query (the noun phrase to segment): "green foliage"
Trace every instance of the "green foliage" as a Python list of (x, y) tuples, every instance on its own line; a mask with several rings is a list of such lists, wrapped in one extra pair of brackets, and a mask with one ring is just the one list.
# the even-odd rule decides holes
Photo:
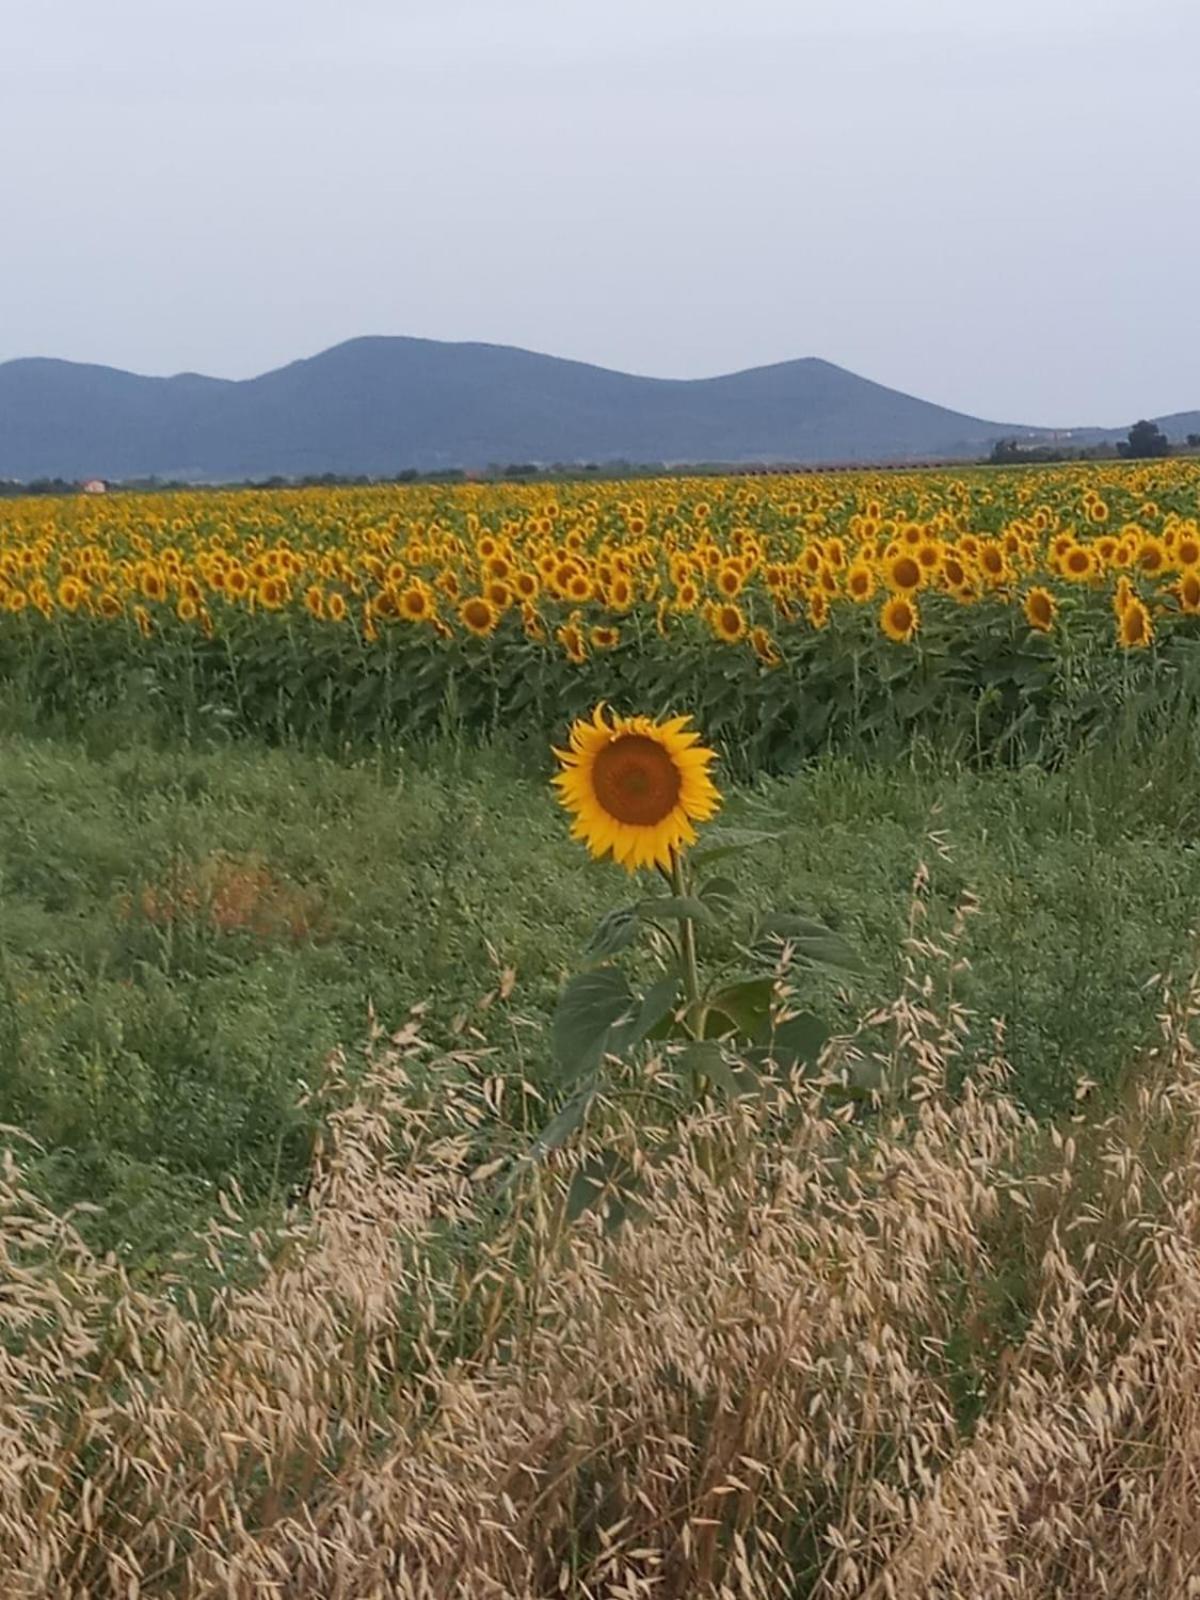
[(1118, 447), (1123, 456), (1140, 459), (1165, 457), (1171, 454), (1170, 441), (1156, 423), (1143, 419), (1138, 421), (1130, 428), (1127, 439)]
[(875, 607), (838, 606), (826, 628), (782, 624), (764, 594), (743, 595), (749, 622), (771, 629), (782, 658), (778, 668), (764, 668), (750, 650), (716, 644), (700, 617), (674, 618), (668, 638), (646, 627), (577, 666), (527, 637), (511, 613), (489, 640), (442, 640), (395, 623), (369, 646), (354, 631), (291, 615), (233, 613), (213, 640), (168, 616), (146, 640), (134, 626), (74, 616), (60, 627), (46, 627), (39, 618), (0, 616), (0, 683), (9, 686), (10, 722), (85, 736), (97, 717), (119, 718), (132, 736), (302, 743), (338, 757), (400, 742), (413, 749), (449, 736), (479, 742), (516, 734), (540, 749), (601, 700), (655, 714), (690, 709), (734, 777), (789, 773), (823, 753), (844, 752), (879, 760), (903, 759), (916, 745), (931, 743), (953, 758), (980, 764), (1055, 763), (1124, 727), (1194, 709), (1200, 690), (1200, 616), (1177, 616), (1153, 649), (1131, 654), (1117, 650), (1108, 597), (1084, 589), (1065, 594), (1053, 636), (1032, 632), (1011, 601), (985, 601), (965, 609), (947, 594), (921, 594), (922, 628), (913, 646), (898, 646), (880, 634)]
[[(0, 735), (0, 1122), (24, 1128), (42, 1147), (21, 1157), (55, 1202), (91, 1201), (101, 1209), (84, 1220), (92, 1240), (138, 1261), (160, 1259), (215, 1208), (216, 1188), (236, 1179), (253, 1207), (276, 1208), (304, 1181), (327, 1052), (364, 1037), (370, 1011), (392, 1026), (423, 1001), (433, 1042), (488, 1047), (488, 1072), (537, 1085), (544, 1103), (514, 1092), (503, 1103), (511, 1141), (479, 1160), (527, 1148), (538, 1127), (552, 1143), (590, 1114), (591, 1091), (564, 1087), (548, 1044), (559, 991), (608, 899), (607, 938), (586, 953), (591, 965), (618, 963), (643, 1000), (660, 976), (645, 942), (654, 932), (617, 872), (599, 872), (574, 843), (527, 749), (469, 750), (444, 739), (419, 756), (394, 750), (340, 763), (304, 750), (219, 742), (129, 743), (126, 722), (96, 717), (82, 740)], [(725, 816), (692, 854), (711, 919), (698, 924), (702, 959), (722, 964), (718, 989), (767, 978), (788, 940), (754, 932), (779, 908), (804, 907), (861, 958), (866, 975), (826, 968), (799, 974), (799, 1015), (778, 1025), (770, 1048), (810, 1058), (824, 1029), (840, 1030), (896, 990), (914, 868), (930, 864), (929, 917), (947, 917), (965, 889), (980, 897), (957, 995), (979, 1020), (1005, 1016), (1018, 1098), (1041, 1115), (1071, 1108), (1080, 1076), (1112, 1088), (1154, 1026), (1153, 974), (1190, 966), (1200, 881), (1197, 725), (1181, 716), (1154, 743), (1116, 742), (1084, 752), (1057, 770), (973, 771), (930, 756), (892, 765), (826, 758), (798, 777), (731, 791)], [(146, 913), (141, 897), (216, 859), (261, 864), (313, 917), (299, 938), (286, 926), (214, 928), (204, 901), (169, 925)], [(736, 878), (746, 921), (730, 930), (729, 885)]]

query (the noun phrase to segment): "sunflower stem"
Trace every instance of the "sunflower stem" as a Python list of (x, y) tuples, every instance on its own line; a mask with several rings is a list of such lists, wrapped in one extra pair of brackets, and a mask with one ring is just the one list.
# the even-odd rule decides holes
[[(686, 1002), (685, 1025), (693, 1038), (701, 1036), (702, 1013), (694, 921), (689, 917), (680, 918), (680, 941)], [(676, 849), (671, 851), (671, 881), (674, 894), (682, 900), (687, 897), (687, 885), (684, 871), (682, 853)]]

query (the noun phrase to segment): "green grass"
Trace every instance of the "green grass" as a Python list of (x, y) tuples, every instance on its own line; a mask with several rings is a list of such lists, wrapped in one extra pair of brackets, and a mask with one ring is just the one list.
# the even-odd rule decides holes
[[(0, 1120), (31, 1135), (30, 1171), (57, 1203), (88, 1201), (100, 1209), (86, 1224), (96, 1244), (153, 1265), (214, 1208), (217, 1187), (235, 1178), (253, 1203), (269, 1211), (303, 1178), (316, 1114), (300, 1104), (329, 1050), (363, 1038), (372, 1009), (386, 1026), (428, 1000), (430, 1038), (490, 1047), (496, 1070), (548, 1073), (543, 1024), (598, 912), (628, 892), (623, 873), (591, 863), (571, 842), (536, 758), (516, 749), (467, 750), (449, 741), (422, 753), (340, 763), (308, 752), (241, 744), (108, 747), (94, 729), (88, 739), (0, 736)], [(917, 759), (887, 768), (831, 758), (798, 775), (731, 796), (731, 811), (764, 807), (786, 820), (786, 835), (740, 867), (762, 904), (811, 906), (852, 936), (869, 971), (851, 1002), (861, 1008), (894, 992), (915, 867), (930, 863), (935, 911), (949, 909), (965, 888), (979, 896), (962, 994), (983, 1019), (1006, 1015), (1019, 1097), (1042, 1115), (1065, 1109), (1081, 1074), (1114, 1086), (1153, 1027), (1152, 974), (1191, 965), (1200, 880), (1200, 813), (1186, 747), (1168, 740), (1134, 766), (1117, 753), (1084, 755), (1057, 772), (949, 770)], [(220, 856), (266, 871), (284, 906), (302, 905), (313, 930), (215, 928), (204, 903), (171, 920), (154, 910), (187, 862), (196, 882)], [(510, 999), (479, 1008), (505, 966), (518, 974)]]

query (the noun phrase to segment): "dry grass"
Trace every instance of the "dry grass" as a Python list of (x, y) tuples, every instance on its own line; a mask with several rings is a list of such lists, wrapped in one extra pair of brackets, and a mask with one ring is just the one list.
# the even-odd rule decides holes
[[(330, 1062), (328, 1132), (304, 1203), (249, 1285), (224, 1260), (245, 1230), (235, 1211), (209, 1241), (218, 1292), (202, 1306), (179, 1286), (142, 1292), (24, 1193), (11, 1158), (0, 1187), (4, 1338), (0, 1353), (0, 1591), (6, 1597), (480, 1597), (1008, 1597), (1183, 1596), (1200, 1588), (1200, 1060), (1187, 1034), (1200, 994), (1166, 1005), (1161, 1036), (1119, 1112), (1046, 1134), (1007, 1098), (1001, 1050), (970, 1066), (962, 1090), (947, 1094), (944, 1075), (962, 1056), (967, 1024), (948, 993), (955, 954), (915, 939), (908, 990), (860, 1042), (888, 1030), (887, 1068), (906, 1077), (905, 1100), (858, 1121), (812, 1086), (796, 1085), (772, 1103), (698, 1115), (643, 1168), (647, 1220), (606, 1234), (600, 1212), (568, 1226), (561, 1203), (581, 1151), (497, 1204), (494, 1174), (472, 1170), (497, 1086), (456, 1060), (434, 1108), (412, 1090), (432, 1070), (414, 1025), (374, 1044), (354, 1089), (343, 1060)], [(639, 1161), (653, 1136), (615, 1121), (611, 1137)]]
[(180, 922), (196, 922), (216, 933), (246, 932), (263, 941), (283, 937), (297, 941), (329, 935), (329, 915), (316, 891), (287, 882), (259, 857), (233, 857), (220, 851), (195, 864), (180, 857), (162, 881), (144, 886), (136, 897), (127, 897), (122, 908), (127, 918), (136, 915), (161, 928)]

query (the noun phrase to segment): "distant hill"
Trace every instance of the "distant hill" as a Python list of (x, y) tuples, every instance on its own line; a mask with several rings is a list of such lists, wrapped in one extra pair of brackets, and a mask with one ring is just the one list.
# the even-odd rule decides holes
[[(22, 359), (0, 364), (0, 478), (164, 477), (208, 481), (335, 473), (387, 476), (405, 468), (485, 467), (492, 464), (605, 462), (847, 462), (978, 457), (1001, 435), (1036, 440), (1047, 430), (982, 421), (900, 393), (812, 357), (698, 381), (644, 378), (504, 346), (379, 337), (356, 339), (252, 379), (229, 382), (188, 373), (164, 379), (58, 360)], [(1165, 419), (1174, 438), (1200, 427), (1200, 413)], [(1091, 428), (1073, 437), (1100, 438)]]

